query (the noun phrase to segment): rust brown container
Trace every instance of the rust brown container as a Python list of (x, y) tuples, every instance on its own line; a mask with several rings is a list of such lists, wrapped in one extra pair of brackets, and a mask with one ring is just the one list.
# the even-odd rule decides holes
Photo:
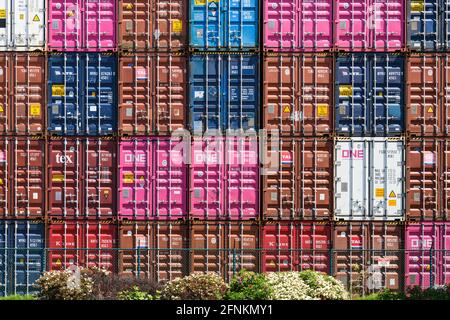
[(403, 225), (380, 222), (353, 222), (349, 223), (336, 224), (333, 229), (334, 257), (333, 255), (334, 273), (335, 278), (341, 281), (352, 294), (358, 294), (362, 295), (372, 292), (376, 292), (384, 288), (395, 290), (402, 290), (403, 286), (403, 260), (404, 256), (403, 247)]
[(182, 55), (160, 54), (156, 55), (140, 54), (119, 57), (119, 132), (124, 135), (169, 134), (175, 130), (185, 128), (186, 116), (186, 106), (187, 84), (186, 73), (187, 57)]
[(333, 152), (334, 148), (332, 139), (322, 138), (290, 138), (272, 139), (268, 138), (263, 144), (263, 168), (262, 172), (263, 198), (263, 219), (268, 220), (330, 220), (333, 210)]
[(1, 201), (0, 214), (0, 218), (18, 219), (25, 218), (44, 218), (45, 210), (45, 195), (44, 191), (45, 181), (45, 140), (35, 139), (28, 137), (2, 137), (0, 140), (0, 197)]
[(333, 56), (325, 54), (298, 54), (290, 55), (281, 54), (264, 56), (264, 100), (263, 125), (266, 130), (279, 130), (281, 135), (292, 136), (316, 136), (331, 135), (333, 128)]
[(179, 51), (185, 49), (187, 42), (187, 37), (188, 15), (187, 10), (188, 2), (183, 0), (119, 0), (119, 48), (124, 51), (135, 51), (139, 52), (148, 51)]
[(47, 154), (48, 177), (47, 181), (48, 217), (53, 218), (80, 219), (112, 219), (116, 217), (116, 197), (117, 143), (113, 140), (107, 138), (103, 139), (93, 138), (53, 138), (48, 141)]
[(145, 222), (123, 222), (119, 227), (119, 243), (120, 247), (119, 258), (119, 273), (130, 276), (151, 279), (158, 281), (167, 281), (175, 278), (184, 276), (188, 274), (188, 252), (186, 249), (188, 246), (188, 227), (186, 224), (174, 222), (167, 223)]
[(45, 110), (46, 102), (45, 93), (46, 81), (45, 72), (46, 68), (45, 55), (37, 53), (0, 53), (0, 133), (11, 135), (39, 135), (44, 133), (45, 129)]
[(233, 270), (238, 271), (242, 269), (258, 272), (260, 265), (259, 239), (259, 224), (252, 222), (193, 222), (190, 227), (190, 273), (207, 272), (215, 272), (220, 274), (226, 279), (230, 279), (233, 275)]

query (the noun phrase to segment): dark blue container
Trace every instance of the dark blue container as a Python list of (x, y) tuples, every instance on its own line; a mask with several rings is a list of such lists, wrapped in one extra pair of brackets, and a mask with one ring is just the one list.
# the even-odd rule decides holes
[(336, 66), (335, 103), (335, 129), (337, 134), (353, 136), (381, 136), (398, 135), (404, 133), (404, 59), (397, 55), (377, 53), (375, 54), (351, 54), (337, 57)]
[(51, 134), (68, 136), (77, 135), (97, 136), (102, 135), (112, 135), (117, 129), (117, 59), (115, 55), (94, 53), (68, 53), (59, 55), (53, 55), (49, 57), (48, 122), (48, 130)]
[(228, 130), (235, 131), (255, 132), (258, 128), (259, 102), (259, 59), (257, 55), (250, 55), (226, 54), (224, 55), (193, 55), (190, 59), (190, 127), (196, 133), (203, 133), (207, 131), (219, 131), (224, 132)]
[(45, 232), (44, 223), (28, 221), (8, 221), (2, 220), (0, 223), (0, 296), (19, 294), (33, 294), (37, 291), (33, 284), (40, 276), (45, 268), (45, 244), (44, 246)]
[(223, 1), (201, 0), (190, 0), (190, 43), (191, 47), (201, 50), (218, 50), (222, 49), (231, 50), (258, 49), (259, 21), (259, 0), (231, 0)]

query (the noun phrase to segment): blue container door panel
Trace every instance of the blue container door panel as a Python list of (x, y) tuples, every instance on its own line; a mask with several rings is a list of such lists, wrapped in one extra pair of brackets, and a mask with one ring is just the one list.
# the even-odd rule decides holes
[(209, 130), (220, 130), (220, 105), (222, 98), (222, 92), (220, 88), (221, 82), (221, 66), (222, 56), (194, 56), (191, 58), (190, 71), (190, 99), (191, 103), (190, 107), (191, 111), (190, 121), (192, 130), (196, 132), (203, 132)]
[(365, 133), (369, 124), (368, 116), (370, 99), (368, 95), (366, 84), (368, 80), (366, 71), (370, 63), (365, 55), (353, 55), (343, 58), (338, 58), (337, 65), (337, 78), (336, 99), (337, 103), (336, 118), (336, 129), (338, 133), (360, 135)]
[(8, 273), (7, 266), (9, 265), (8, 254), (6, 250), (3, 249), (7, 247), (6, 243), (7, 239), (6, 229), (5, 226), (6, 226), (4, 222), (0, 220), (0, 296), (6, 296), (7, 292), (8, 278), (7, 279)]
[(96, 54), (90, 54), (86, 56), (85, 105), (85, 129), (87, 135), (102, 135), (113, 134), (115, 129), (116, 119), (114, 110), (116, 105), (115, 96), (116, 89), (115, 88), (116, 60), (111, 56), (104, 56)]
[(48, 117), (49, 125), (48, 130), (57, 134), (73, 135), (82, 133), (82, 107), (80, 109), (82, 97), (82, 80), (80, 77), (79, 68), (83, 66), (83, 62), (78, 54), (68, 54), (59, 56), (51, 56), (49, 59), (49, 94)]
[(224, 33), (224, 39), (227, 39), (227, 46), (234, 48), (238, 48), (253, 47), (257, 46), (258, 40), (258, 0), (231, 0), (229, 1), (223, 1), (223, 6), (228, 6), (224, 12), (224, 20), (228, 21), (229, 23), (227, 27), (223, 29)]
[(223, 24), (220, 7), (222, 1), (200, 0), (191, 0), (190, 13), (191, 18), (190, 29), (191, 46), (204, 48), (213, 47), (218, 47), (223, 46), (220, 32), (222, 24)]
[(442, 50), (443, 49), (447, 51), (450, 49), (450, 1), (448, 0), (441, 0), (445, 2), (441, 5), (444, 10), (442, 10), (442, 20), (441, 26), (443, 30), (442, 32), (443, 36)]
[(410, 7), (409, 28), (409, 35), (410, 47), (417, 50), (437, 50), (440, 40), (439, 34), (443, 31), (438, 29), (440, 24), (439, 21), (439, 5), (437, 0), (425, 0), (420, 2), (407, 2)]
[(257, 97), (258, 73), (258, 61), (257, 57), (253, 57), (238, 55), (228, 55), (227, 70), (223, 73), (225, 78), (223, 82), (226, 86), (222, 89), (227, 98), (223, 101), (228, 103), (222, 106), (223, 118), (222, 126), (224, 129), (237, 130), (256, 130), (258, 115), (257, 109), (258, 103)]
[(372, 119), (372, 126), (371, 131), (377, 135), (399, 134), (403, 132), (404, 127), (403, 120), (403, 100), (402, 96), (403, 86), (403, 62), (402, 58), (388, 55), (375, 55), (374, 57), (372, 70), (375, 70), (375, 74), (371, 79), (373, 83), (369, 86), (373, 89), (372, 96), (373, 107), (369, 109), (373, 112)]

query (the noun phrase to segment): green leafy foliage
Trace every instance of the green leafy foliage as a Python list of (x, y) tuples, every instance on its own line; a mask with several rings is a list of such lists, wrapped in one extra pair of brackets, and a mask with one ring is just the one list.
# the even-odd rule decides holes
[(272, 290), (270, 286), (267, 282), (265, 274), (260, 274), (244, 270), (242, 270), (234, 276), (230, 282), (228, 295), (226, 295), (226, 299), (231, 300), (265, 300), (269, 299), (271, 294)]
[(120, 300), (153, 300), (153, 296), (147, 292), (143, 291), (142, 292), (138, 286), (133, 286), (131, 289), (120, 292), (118, 294), (117, 298)]

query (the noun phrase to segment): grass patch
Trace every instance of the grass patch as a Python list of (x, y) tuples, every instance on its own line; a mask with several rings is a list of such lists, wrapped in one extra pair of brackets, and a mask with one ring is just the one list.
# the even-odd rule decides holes
[(0, 296), (0, 300), (36, 300), (37, 298), (35, 296), (31, 295), (9, 295), (11, 296), (1, 297)]

